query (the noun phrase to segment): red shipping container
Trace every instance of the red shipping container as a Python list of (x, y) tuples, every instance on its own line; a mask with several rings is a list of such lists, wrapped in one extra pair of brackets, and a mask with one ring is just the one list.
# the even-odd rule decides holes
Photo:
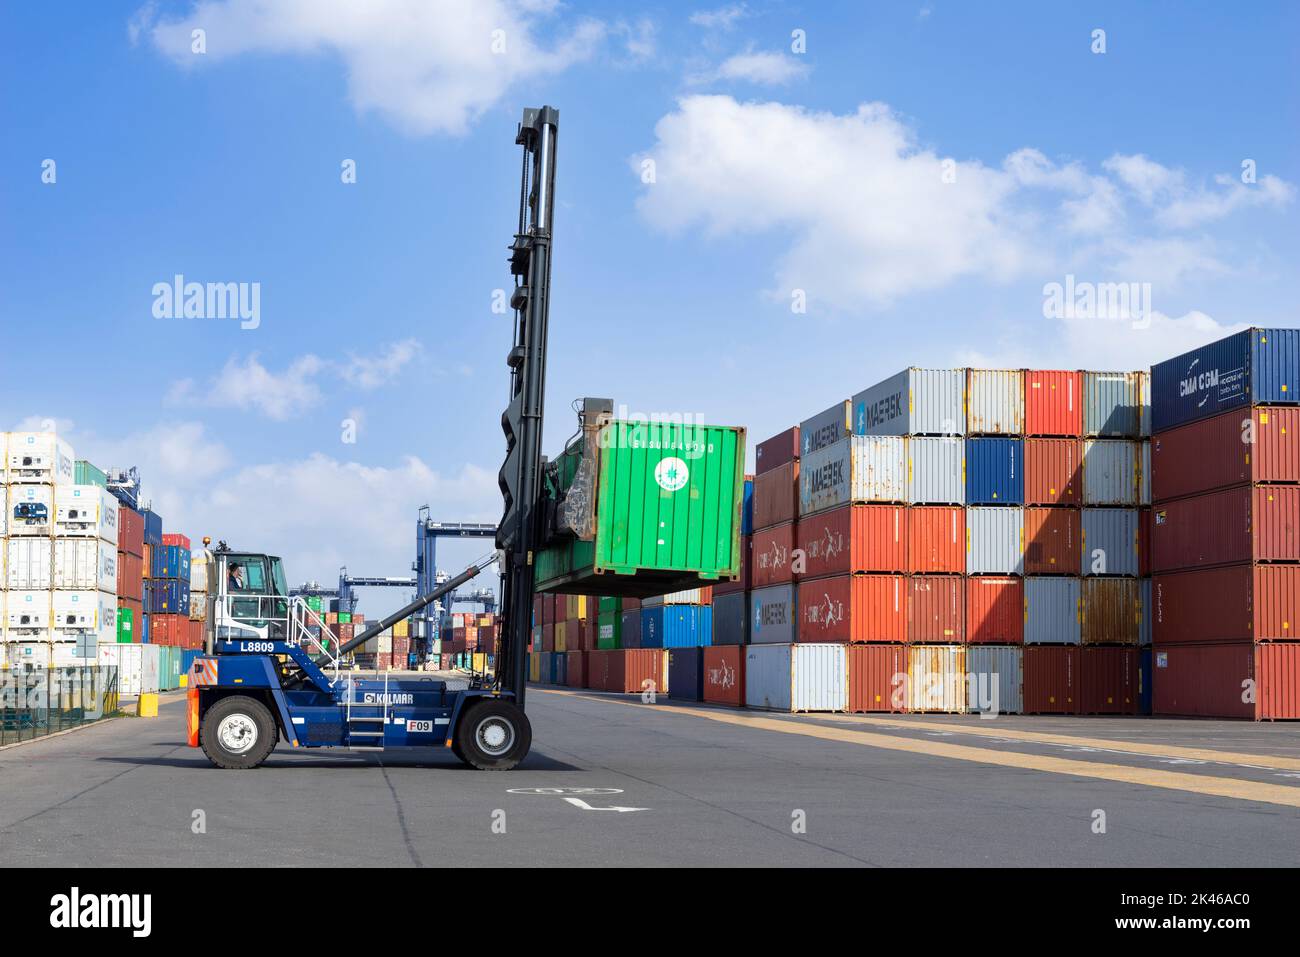
[(190, 551), (191, 543), (189, 537), (179, 533), (164, 533), (162, 536), (162, 544), (166, 546), (178, 546)]
[(1140, 687), (1139, 668), (1139, 653), (1137, 648), (1090, 646), (1081, 650), (1081, 714), (1137, 714)]
[(142, 599), (144, 564), (141, 556), (119, 551), (117, 555), (117, 593), (120, 598), (126, 598), (138, 601)]
[(1300, 486), (1244, 486), (1166, 502), (1156, 508), (1152, 530), (1152, 571), (1157, 572), (1256, 561), (1300, 561)]
[(1075, 508), (1053, 508), (1036, 507), (1024, 509), (1024, 534), (1025, 550), (1024, 574), (1029, 575), (1050, 575), (1055, 574), (1076, 576), (1081, 573), (1081, 511)]
[(1082, 445), (1079, 440), (1058, 438), (1026, 438), (1023, 443), (1024, 465), (1024, 500), (1026, 505), (1057, 506), (1079, 506), (1082, 502)]
[(964, 643), (965, 579), (959, 576), (914, 576), (908, 580), (908, 642), (913, 643), (941, 643), (945, 644)]
[(755, 531), (795, 520), (798, 513), (798, 490), (799, 468), (797, 460), (780, 465), (768, 472), (759, 475), (755, 478), (753, 498), (753, 522)]
[(1258, 682), (1257, 701), (1257, 718), (1264, 720), (1284, 719), (1289, 720), (1300, 719), (1300, 644), (1290, 643), (1256, 645), (1256, 673)]
[(972, 576), (966, 579), (966, 630), (968, 643), (1004, 644), (1022, 644), (1024, 633), (1023, 579), (1016, 577)]
[(539, 594), (534, 596), (533, 608), (532, 625), (537, 626), (543, 624), (544, 620), (544, 600), (545, 596)]
[(1191, 423), (1153, 436), (1151, 444), (1152, 500), (1159, 502), (1238, 485), (1265, 482), (1300, 482), (1300, 407), (1257, 407), (1253, 409), (1241, 409)]
[(904, 506), (853, 504), (801, 518), (797, 526), (797, 544), (804, 554), (805, 568), (800, 577), (813, 578), (862, 572), (904, 572), (907, 568), (907, 510)]
[(588, 651), (568, 651), (566, 655), (566, 686), (581, 688), (586, 687), (586, 668)]
[[(542, 650), (547, 653), (555, 652), (555, 639), (554, 634), (555, 628), (554, 623), (549, 622), (543, 625), (542, 640)], [(454, 632), (458, 630), (454, 628)]]
[[(605, 690), (608, 667), (608, 650), (593, 650), (588, 652), (585, 663), (584, 686), (589, 689), (601, 691)], [(546, 663), (544, 659), (541, 666), (545, 674)]]
[(1024, 714), (1078, 714), (1080, 706), (1079, 671), (1080, 648), (1076, 646), (1050, 645), (1025, 645), (1023, 656)]
[(780, 466), (796, 461), (799, 456), (800, 439), (799, 426), (796, 426), (757, 444), (755, 454), (756, 465), (755, 470), (757, 476), (773, 470)]
[(1296, 640), (1300, 631), (1300, 565), (1262, 565), (1240, 564), (1154, 575), (1152, 582), (1153, 642), (1159, 644), (1180, 644), (1200, 642), (1223, 642)]
[(795, 545), (796, 523), (785, 523), (756, 531), (753, 536), (752, 571), (751, 575), (753, 587), (759, 588), (774, 584), (791, 582), (794, 578), (791, 568), (791, 554)]
[[(738, 578), (733, 580), (719, 583), (713, 586), (714, 594), (725, 594), (733, 592), (751, 590), (752, 584), (752, 555), (753, 535), (742, 535), (740, 553), (740, 574)], [(623, 598), (623, 611), (641, 607), (640, 600)], [(628, 606), (628, 601), (637, 601), (635, 606)]]
[(848, 690), (848, 711), (852, 713), (883, 712), (901, 712), (906, 710), (906, 687), (909, 649), (906, 645), (875, 644), (850, 646), (847, 650)]
[(1082, 374), (1075, 371), (1058, 371), (1026, 370), (1023, 374), (1024, 388), (1025, 434), (1031, 436), (1081, 436), (1083, 427), (1082, 402), (1083, 397)]
[(945, 573), (964, 573), (966, 566), (965, 510), (959, 506), (914, 506), (907, 509), (907, 571), (914, 574)]
[(1246, 642), (1166, 645), (1153, 648), (1153, 710), (1154, 714), (1209, 717), (1256, 718), (1256, 705), (1243, 700), (1248, 689), (1255, 686), (1256, 671), (1255, 644)]
[(798, 587), (797, 611), (799, 616), (797, 639), (801, 642), (905, 642), (907, 638), (907, 579), (900, 575), (869, 575), (837, 576), (801, 581)]
[(744, 705), (745, 646), (712, 646), (704, 648), (704, 678), (703, 701), (740, 707)]
[(622, 693), (643, 693), (647, 691), (667, 694), (667, 658), (661, 649), (619, 649), (605, 651), (606, 670), (604, 690)]
[(119, 595), (117, 603), (119, 608), (129, 608), (132, 612), (132, 627), (131, 631), (132, 643), (141, 643), (143, 635), (143, 604), (141, 599), (124, 598)]
[(119, 509), (117, 551), (140, 557), (144, 555), (143, 535), (144, 531), (144, 518), (139, 512), (122, 505)]

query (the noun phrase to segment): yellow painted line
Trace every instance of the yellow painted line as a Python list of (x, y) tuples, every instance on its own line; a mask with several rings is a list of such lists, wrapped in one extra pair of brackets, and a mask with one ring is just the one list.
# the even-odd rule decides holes
[[(722, 711), (678, 706), (660, 709), (659, 713), (687, 715), (732, 725), (883, 749), (972, 762), (1182, 791), (1206, 795), (1300, 808), (1300, 788), (1236, 779), (1011, 752), (848, 730)], [(612, 703), (632, 707), (647, 707), (638, 702), (596, 697), (561, 691), (546, 692), (596, 702)]]

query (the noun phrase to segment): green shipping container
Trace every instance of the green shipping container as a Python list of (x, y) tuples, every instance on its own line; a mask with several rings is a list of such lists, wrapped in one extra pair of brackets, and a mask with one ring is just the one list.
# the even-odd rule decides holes
[(76, 460), (75, 465), (74, 480), (77, 485), (95, 485), (107, 489), (107, 477), (105, 473), (87, 460)]
[(569, 493), (569, 503), (589, 498), (572, 494), (583, 456), (593, 457), (590, 540), (565, 535), (535, 556), (535, 573), (538, 590), (643, 597), (739, 578), (745, 430), (740, 427), (696, 426), (668, 423), (641, 423), (616, 420), (600, 429), (592, 443), (581, 437), (572, 442), (557, 462), (559, 487)]
[(622, 610), (622, 599), (618, 597), (601, 596), (598, 600), (598, 614), (602, 615), (611, 612), (618, 612)]
[(132, 643), (134, 639), (134, 612), (132, 607), (119, 607), (117, 613), (117, 643)]
[(338, 615), (338, 620), (339, 624), (352, 623), (352, 613), (340, 612)]
[(597, 649), (602, 650), (618, 649), (622, 647), (621, 632), (622, 617), (620, 612), (610, 612), (599, 615), (597, 627)]
[(311, 610), (318, 613), (322, 612), (322, 600), (320, 595), (311, 595), (306, 597), (306, 603)]

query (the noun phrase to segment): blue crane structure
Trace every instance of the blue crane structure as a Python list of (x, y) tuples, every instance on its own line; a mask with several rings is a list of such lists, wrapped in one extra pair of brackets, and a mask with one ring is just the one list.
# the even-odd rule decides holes
[[(436, 551), (438, 538), (494, 538), (498, 532), (496, 524), (435, 522), (431, 519), (429, 506), (425, 505), (418, 510), (416, 528), (416, 558), (412, 565), (415, 576), (416, 594), (429, 594), (437, 584), (437, 570)], [(417, 612), (414, 618), (416, 636), (432, 639), (437, 636), (440, 623), (437, 611), (430, 606)], [(484, 588), (467, 600), (485, 603), (485, 610), (492, 611), (484, 597), (493, 593)], [(449, 612), (453, 601), (466, 599), (454, 594), (445, 607), (444, 613)]]

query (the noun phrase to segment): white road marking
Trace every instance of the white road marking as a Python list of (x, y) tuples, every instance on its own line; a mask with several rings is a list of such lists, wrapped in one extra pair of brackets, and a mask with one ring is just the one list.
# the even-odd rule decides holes
[(617, 806), (599, 807), (591, 806), (581, 799), (572, 797), (567, 797), (563, 799), (572, 805), (585, 810), (606, 811), (614, 811), (620, 813), (650, 810), (647, 808)]

